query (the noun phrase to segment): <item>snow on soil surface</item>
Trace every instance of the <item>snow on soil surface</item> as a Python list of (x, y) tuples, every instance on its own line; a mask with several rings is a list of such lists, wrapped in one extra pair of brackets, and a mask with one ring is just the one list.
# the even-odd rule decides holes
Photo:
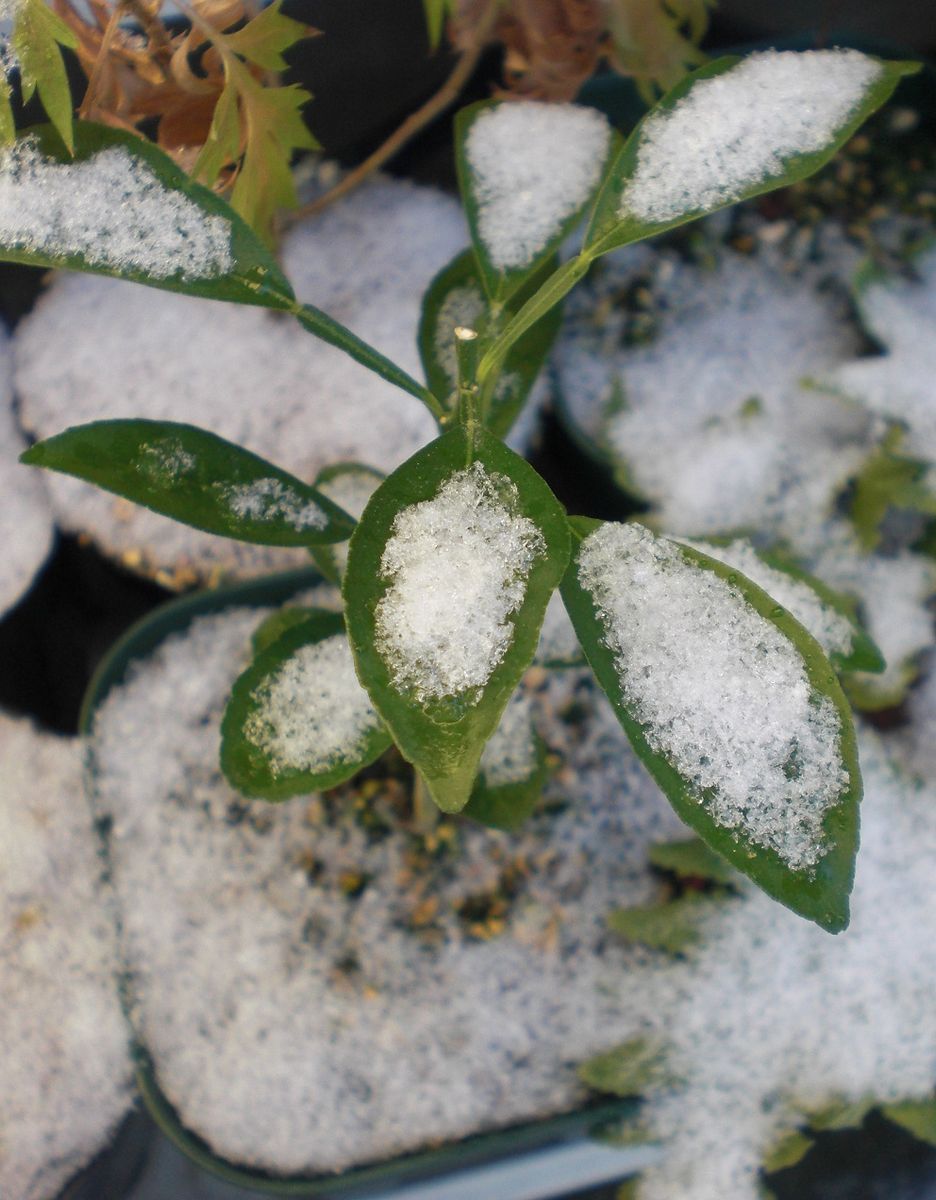
[(0, 614), (16, 604), (29, 587), (52, 548), (54, 532), (52, 510), (43, 473), (19, 463), (17, 458), (26, 448), (26, 443), (17, 427), (13, 413), (11, 381), (12, 365), (9, 340), (0, 332), (0, 499), (0, 540), (4, 548), (0, 562)]
[(472, 125), (464, 145), (478, 211), (478, 228), (483, 243), (494, 266), (502, 270), (525, 267), (558, 234), (564, 222), (584, 204), (599, 181), (610, 144), (611, 130), (605, 118), (592, 108), (532, 102), (506, 102), (480, 113)]
[(749, 56), (725, 73), (694, 83), (687, 95), (668, 112), (653, 113), (643, 124), (634, 173), (623, 190), (620, 215), (658, 224), (728, 204), (756, 186), (784, 173), (788, 157), (824, 150), (846, 124), (884, 69), (877, 61), (854, 50), (794, 52), (769, 51)]
[[(592, 287), (570, 297), (570, 319), (558, 348), (559, 383), (564, 404), (576, 424), (615, 459), (635, 489), (656, 505), (661, 525), (672, 533), (701, 536), (748, 528), (798, 541), (803, 527), (821, 521), (844, 482), (861, 466), (874, 444), (875, 419), (839, 398), (801, 387), (801, 380), (818, 376), (856, 355), (860, 342), (842, 297), (822, 284), (831, 267), (784, 270), (766, 250), (754, 258), (724, 250), (714, 270), (683, 262), (669, 249), (652, 254), (640, 249), (612, 256)], [(615, 296), (642, 285), (652, 298), (656, 334), (648, 344), (626, 345), (626, 313), (615, 305)]]
[(163, 185), (149, 167), (122, 147), (109, 147), (80, 162), (60, 163), (44, 158), (36, 144), (26, 139), (5, 150), (0, 159), (0, 241), (6, 246), (16, 247), (51, 258), (78, 256), (93, 266), (117, 272), (139, 272), (159, 280), (175, 276), (185, 279), (216, 277), (232, 270), (230, 222), (218, 215), (206, 215), (192, 199)]
[(519, 496), (516, 486), (508, 477), (488, 471), (478, 462), (452, 475), (439, 488), (435, 497), (399, 511), (380, 560), (381, 576), (390, 583), (375, 609), (376, 646), (389, 666), (395, 688), (413, 692), (420, 703), (465, 694), (473, 703), (513, 643), (514, 625), (509, 619), (524, 603), (527, 577), (534, 561), (545, 552), (545, 540), (533, 521), (517, 512)]
[(663, 1165), (646, 1175), (638, 1190), (639, 1200), (758, 1200), (758, 1166), (785, 1133), (802, 1122), (801, 1114), (835, 1101), (924, 1099), (931, 1094), (936, 1076), (936, 894), (931, 879), (936, 845), (936, 796), (932, 785), (919, 789), (894, 773), (872, 733), (860, 737), (860, 755), (865, 784), (861, 842), (849, 929), (833, 938), (743, 884), (743, 899), (720, 906), (704, 919), (699, 946), (685, 961), (662, 967), (646, 993), (646, 1033), (667, 1043), (666, 1068), (683, 1082), (661, 1090), (643, 1111), (649, 1134), (664, 1139)]
[(7, 1200), (48, 1200), (101, 1149), (131, 1103), (131, 1073), (126, 1030), (117, 999), (116, 943), (111, 902), (100, 881), (101, 866), (91, 813), (83, 797), (81, 745), (76, 741), (37, 733), (28, 723), (0, 715), (0, 1048), (0, 1194)]
[[(323, 466), (336, 461), (358, 461), (388, 472), (435, 435), (435, 422), (422, 404), (304, 331), (291, 318), (259, 309), (190, 298), (109, 279), (62, 275), (18, 330), (15, 345), (16, 380), (25, 426), (42, 437), (71, 425), (104, 418), (141, 417), (191, 422), (242, 445), (309, 482)], [(464, 221), (454, 201), (431, 190), (379, 179), (285, 239), (283, 265), (299, 296), (324, 309), (417, 377), (421, 374), (415, 342), (422, 293), (435, 273), (468, 241)], [(148, 569), (189, 570), (204, 578), (216, 567), (239, 575), (304, 562), (304, 552), (245, 545), (192, 530), (71, 479), (57, 475), (49, 481), (58, 520), (68, 530), (87, 531), (111, 554)]]
[(849, 782), (841, 758), (841, 719), (831, 700), (818, 695), (809, 680), (799, 650), (770, 622), (755, 611), (734, 585), (688, 560), (674, 543), (655, 537), (638, 525), (604, 524), (583, 540), (578, 557), (578, 582), (593, 598), (618, 675), (625, 703), (641, 726), (650, 748), (673, 764), (715, 823), (775, 852), (796, 872), (812, 869), (824, 854), (823, 819)]
[[(584, 1097), (572, 1065), (627, 1035), (633, 998), (625, 968), (647, 958), (642, 951), (607, 945), (603, 918), (616, 904), (648, 902), (655, 888), (643, 867), (648, 843), (685, 833), (631, 753), (606, 703), (577, 671), (534, 696), (534, 707), (550, 714), (548, 741), (567, 759), (549, 794), (569, 807), (534, 819), (516, 837), (445, 819), (430, 846), (391, 826), (392, 783), (380, 786), (356, 819), (351, 797), (297, 799), (282, 805), (243, 801), (224, 784), (217, 770), (219, 721), (232, 680), (245, 664), (250, 635), (264, 613), (235, 610), (195, 622), (188, 634), (171, 639), (106, 701), (96, 724), (99, 814), (114, 817), (111, 839), (137, 1029), (154, 1056), (161, 1085), (189, 1126), (231, 1159), (286, 1172), (325, 1171), (405, 1151), (429, 1142), (567, 1109)], [(465, 901), (506, 888), (511, 897), (502, 932), (486, 941), (464, 911)], [(586, 723), (562, 723), (554, 714), (572, 699)], [(349, 876), (367, 885), (349, 890)]]

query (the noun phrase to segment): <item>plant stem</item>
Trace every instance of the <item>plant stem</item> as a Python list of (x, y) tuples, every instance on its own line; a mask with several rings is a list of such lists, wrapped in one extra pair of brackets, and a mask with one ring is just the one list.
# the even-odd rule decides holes
[(476, 68), (499, 11), (502, 0), (491, 0), (476, 26), (473, 44), (461, 54), (452, 72), (440, 89), (418, 109), (407, 117), (397, 129), (367, 158), (324, 195), (296, 210), (283, 219), (283, 228), (287, 229), (307, 217), (317, 215), (334, 202), (357, 188), (375, 171), (384, 165), (429, 123), (454, 103)]
[(107, 22), (88, 82), (86, 90), (77, 114), (80, 119), (87, 119), (94, 109), (103, 68), (110, 51), (111, 44), (118, 28), (123, 4), (119, 1), (114, 7)]
[(430, 795), (427, 786), (418, 771), (414, 771), (413, 782), (412, 811), (412, 825), (415, 832), (424, 834), (430, 832), (438, 822), (439, 810)]
[(458, 419), (468, 432), (468, 451), (469, 459), (466, 465), (470, 464), (475, 432), (479, 422), (479, 391), (477, 383), (478, 348), (478, 332), (470, 328), (459, 326), (454, 329), (457, 365), (457, 403)]

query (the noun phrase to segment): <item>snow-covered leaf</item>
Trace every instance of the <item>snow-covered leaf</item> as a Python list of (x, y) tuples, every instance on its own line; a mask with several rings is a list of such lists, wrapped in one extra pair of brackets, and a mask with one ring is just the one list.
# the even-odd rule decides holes
[(784, 608), (740, 573), (691, 548), (652, 535), (640, 526), (605, 524), (577, 518), (572, 523), (578, 542), (561, 591), (582, 645), (631, 742), (679, 814), (711, 846), (775, 898), (833, 933), (846, 927), (857, 845), (860, 780), (850, 711), (833, 670), (818, 644)]
[(112, 420), (77, 426), (34, 445), (21, 456), (22, 462), (73, 475), (179, 521), (214, 534), (263, 545), (303, 546), (347, 540), (355, 522), (322, 493), (245, 449), (192, 425), (144, 420)]
[(446, 811), (460, 811), (469, 799), (483, 749), (534, 653), (545, 608), (568, 562), (569, 538), (565, 515), (544, 482), (529, 465), (485, 431), (457, 428), (436, 440), (393, 473), (375, 492), (352, 537), (344, 588), (348, 628), (359, 674), (402, 752), (420, 771), (438, 805)]
[(482, 282), (490, 298), (500, 303), (516, 292), (555, 250), (578, 221), (599, 184), (612, 146), (612, 132), (605, 118), (593, 109), (565, 104), (484, 101), (462, 110), (456, 118), (456, 142), (460, 184)]
[(276, 800), (337, 785), (379, 757), (392, 742), (356, 675), (342, 615), (319, 609), (260, 651), (235, 684), (222, 723), (221, 767), (230, 783), (244, 794)]
[(609, 167), (586, 239), (586, 253), (593, 257), (742, 200), (809, 176), (825, 164), (871, 114), (890, 97), (901, 77), (920, 69), (916, 63), (884, 62), (854, 50), (801, 51), (767, 51), (744, 58), (722, 57), (686, 77), (641, 121)]

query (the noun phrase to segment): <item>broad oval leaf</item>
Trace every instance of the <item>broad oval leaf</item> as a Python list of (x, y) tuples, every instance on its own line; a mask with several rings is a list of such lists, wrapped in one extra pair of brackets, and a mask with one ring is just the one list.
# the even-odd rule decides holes
[(892, 94), (901, 77), (919, 70), (919, 64), (882, 61), (854, 50), (801, 51), (766, 51), (743, 59), (725, 56), (683, 78), (641, 121), (617, 155), (606, 176), (586, 238), (585, 251), (589, 258), (660, 232), (723, 207), (806, 177), (822, 167), (856, 130)]
[(679, 814), (706, 842), (775, 899), (834, 933), (846, 927), (857, 845), (861, 784), (850, 711), (833, 670), (818, 644), (782, 606), (738, 572), (691, 548), (651, 534), (640, 526), (605, 524), (577, 517), (572, 523), (579, 540), (561, 591), (587, 656), (633, 746)]
[(143, 420), (109, 420), (77, 426), (36, 444), (23, 454), (20, 461), (73, 475), (181, 522), (217, 535), (264, 545), (305, 546), (346, 540), (354, 527), (354, 521), (322, 493), (252, 453), (209, 432), (185, 424)]
[(479, 765), (478, 774), (468, 802), (463, 811), (464, 815), (486, 826), (511, 831), (518, 829), (536, 807), (550, 773), (547, 746), (534, 726), (531, 697), (521, 691), (516, 693), (504, 711), (497, 729), (484, 748)]
[[(433, 280), (424, 296), (418, 340), (420, 352), (429, 387), (442, 405), (452, 412), (457, 384), (457, 366), (454, 329), (460, 325), (471, 328), (480, 334), (479, 354), (484, 352), (504, 325), (555, 265), (555, 257), (550, 257), (494, 318), (489, 307), (473, 252), (469, 249), (457, 256)], [(505, 437), (521, 411), (554, 341), (561, 323), (561, 307), (555, 306), (511, 346), (492, 392), (485, 418), (485, 426), (498, 436)]]
[(392, 742), (356, 675), (342, 615), (319, 609), (288, 629), (261, 651), (235, 684), (222, 723), (221, 767), (230, 784), (246, 795), (276, 800), (338, 785), (378, 758)]
[(525, 461), (484, 430), (459, 427), (437, 439), (402, 465), (376, 490), (352, 538), (344, 587), (348, 630), (359, 674), (400, 749), (422, 774), (436, 803), (445, 811), (460, 811), (469, 799), (482, 751), (534, 653), (544, 610), (568, 562), (569, 536), (565, 515), (545, 483)]
[(514, 294), (555, 250), (577, 223), (599, 185), (611, 150), (614, 135), (605, 118), (597, 110), (570, 104), (485, 101), (465, 108), (456, 116), (456, 152), (460, 186), (483, 284), (490, 299), (501, 303)]
[(682, 543), (690, 546), (740, 572), (785, 607), (816, 640), (834, 665), (842, 671), (861, 671), (878, 673), (884, 670), (885, 663), (880, 651), (858, 620), (856, 602), (831, 588), (799, 565), (792, 557), (780, 549), (759, 550), (745, 539), (679, 539)]
[(262, 242), (225, 201), (194, 181), (155, 145), (130, 133), (86, 122), (75, 122), (73, 157), (52, 125), (37, 126), (4, 152), (0, 172), (5, 198), (3, 230), (0, 234), (0, 260), (115, 276), (169, 290), (215, 299), (290, 310), (296, 305), (291, 286)]

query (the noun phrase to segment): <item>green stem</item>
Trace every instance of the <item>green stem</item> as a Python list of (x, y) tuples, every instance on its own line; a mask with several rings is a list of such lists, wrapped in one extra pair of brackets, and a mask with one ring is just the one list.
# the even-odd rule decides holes
[(424, 834), (430, 832), (438, 822), (440, 811), (432, 798), (422, 776), (414, 770), (413, 783), (412, 810), (412, 827), (415, 832)]
[(459, 326), (454, 329), (457, 362), (458, 414), (460, 423), (465, 426), (468, 436), (468, 461), (465, 465), (470, 465), (476, 431), (479, 424), (479, 391), (477, 380), (479, 336), (477, 332), (470, 328)]

